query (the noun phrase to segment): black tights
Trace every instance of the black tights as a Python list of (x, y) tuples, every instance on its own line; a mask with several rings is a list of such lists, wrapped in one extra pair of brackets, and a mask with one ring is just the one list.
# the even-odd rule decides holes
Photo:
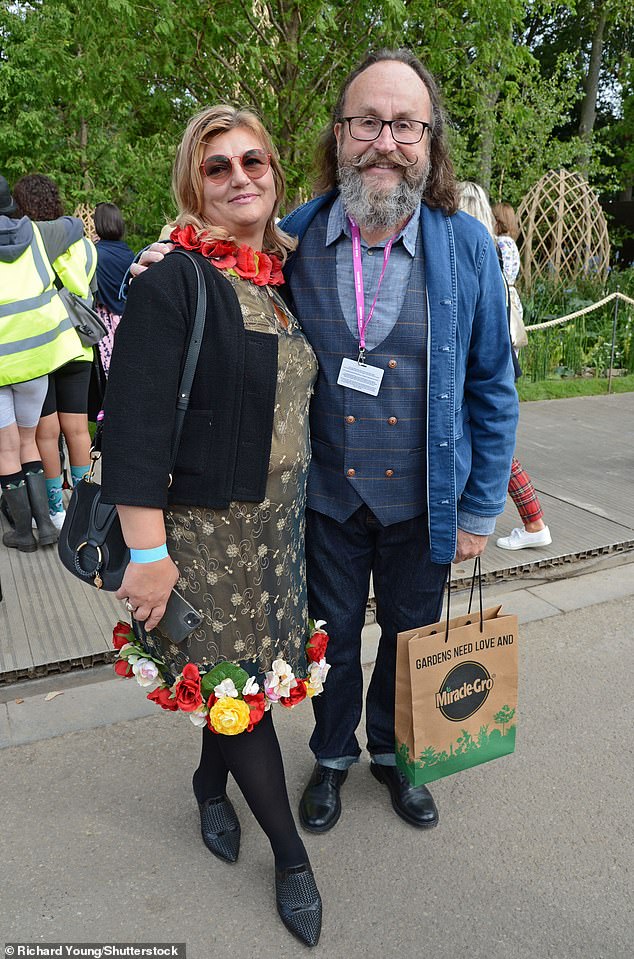
[(270, 710), (251, 731), (234, 736), (215, 734), (205, 727), (203, 731), (201, 759), (193, 778), (193, 788), (198, 802), (221, 796), (226, 792), (228, 772), (232, 774), (251, 810), (270, 842), (275, 858), (276, 866), (280, 869), (307, 862), (308, 856), (295, 824), (288, 799), (282, 757)]

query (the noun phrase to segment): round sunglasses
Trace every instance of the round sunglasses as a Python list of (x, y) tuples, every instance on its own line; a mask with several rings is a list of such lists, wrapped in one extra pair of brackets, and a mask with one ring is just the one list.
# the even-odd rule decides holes
[(217, 184), (224, 184), (231, 176), (233, 167), (232, 162), (234, 158), (238, 160), (242, 169), (252, 181), (262, 178), (269, 170), (271, 158), (271, 154), (261, 149), (251, 149), (240, 155), (229, 156), (223, 155), (210, 155), (200, 164), (200, 168), (206, 178)]

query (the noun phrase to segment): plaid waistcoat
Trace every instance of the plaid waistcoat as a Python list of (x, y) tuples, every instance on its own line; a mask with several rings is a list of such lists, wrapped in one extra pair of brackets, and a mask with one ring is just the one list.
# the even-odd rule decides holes
[(426, 511), (426, 423), (427, 313), (424, 269), (420, 235), (404, 305), (395, 326), (383, 342), (367, 354), (367, 363), (385, 370), (379, 394), (375, 397), (336, 385), (343, 357), (357, 359), (358, 341), (349, 331), (342, 312), (337, 291), (335, 245), (325, 246), (329, 206), (316, 214), (298, 249), (290, 284), (297, 315), (319, 361), (319, 373), (310, 412), (312, 459), (308, 482), (308, 506), (343, 523), (364, 502), (385, 526), (410, 519)]

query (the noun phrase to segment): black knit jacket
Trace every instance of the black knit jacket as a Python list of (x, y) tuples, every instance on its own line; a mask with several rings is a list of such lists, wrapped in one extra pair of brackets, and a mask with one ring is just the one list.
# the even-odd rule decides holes
[(206, 324), (171, 485), (168, 480), (177, 393), (196, 307), (196, 279), (193, 266), (184, 256), (171, 255), (132, 282), (125, 311), (116, 333), (104, 409), (102, 498), (106, 503), (161, 508), (174, 504), (224, 508), (233, 500), (260, 502), (264, 499), (270, 455), (277, 374), (277, 336), (245, 329), (239, 302), (230, 282), (200, 255), (207, 292)]

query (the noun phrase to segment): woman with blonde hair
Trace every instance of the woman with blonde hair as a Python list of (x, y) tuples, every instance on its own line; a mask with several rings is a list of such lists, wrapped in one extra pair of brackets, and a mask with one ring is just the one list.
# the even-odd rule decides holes
[[(282, 759), (270, 708), (274, 701), (290, 706), (319, 691), (328, 664), (307, 661), (308, 620), (304, 560), (305, 487), (309, 461), (308, 406), (317, 370), (314, 353), (278, 292), (282, 265), (296, 241), (276, 227), (276, 215), (284, 195), (284, 175), (268, 134), (253, 112), (220, 104), (201, 111), (189, 123), (177, 153), (172, 184), (179, 211), (170, 234), (175, 247), (191, 251), (203, 270), (208, 305), (202, 343), (173, 474), (169, 477), (170, 446), (180, 374), (196, 304), (194, 265), (178, 254), (167, 257), (133, 283), (115, 340), (105, 405), (103, 499), (116, 505), (131, 558), (118, 594), (132, 613), (135, 635), (150, 663), (159, 664), (164, 684), (150, 696), (163, 708), (189, 710), (194, 724), (203, 726), (202, 757), (192, 780), (205, 844), (218, 859), (234, 863), (239, 853), (240, 823), (226, 790), (230, 772), (273, 848), (277, 909), (286, 927), (306, 945), (316, 945), (321, 927), (321, 899), (288, 802)], [(201, 622), (179, 646), (159, 627), (173, 586), (199, 613)], [(223, 679), (208, 688), (219, 667)]]

